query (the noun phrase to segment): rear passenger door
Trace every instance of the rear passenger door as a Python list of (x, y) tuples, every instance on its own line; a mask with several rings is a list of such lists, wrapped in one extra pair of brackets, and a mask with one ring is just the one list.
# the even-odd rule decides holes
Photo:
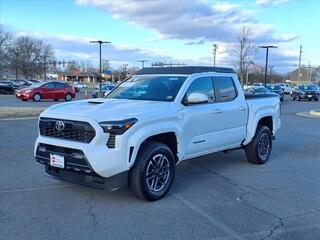
[(56, 99), (63, 99), (65, 96), (65, 90), (66, 84), (64, 83), (58, 82), (54, 82), (55, 89), (54, 94)]
[(234, 81), (233, 77), (219, 76), (215, 76), (213, 79), (217, 98), (216, 107), (213, 114), (219, 115), (218, 119), (222, 122), (217, 127), (215, 137), (217, 142), (220, 143), (215, 147), (219, 148), (232, 147), (240, 146), (245, 137), (247, 120), (248, 108), (245, 100), (243, 95), (239, 96)]

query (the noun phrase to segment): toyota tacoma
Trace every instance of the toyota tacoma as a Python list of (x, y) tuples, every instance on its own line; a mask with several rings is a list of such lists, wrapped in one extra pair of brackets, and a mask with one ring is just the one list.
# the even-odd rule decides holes
[(208, 67), (185, 67), (151, 68), (144, 68), (135, 75), (115, 87), (105, 98), (84, 100), (55, 105), (50, 107), (39, 116), (39, 134), (36, 141), (34, 152), (36, 160), (45, 166), (46, 173), (50, 176), (63, 180), (108, 190), (114, 190), (127, 184), (134, 195), (142, 199), (153, 201), (160, 199), (168, 192), (174, 181), (176, 165), (185, 160), (221, 151), (244, 149), (248, 161), (255, 164), (265, 164), (271, 155), (272, 141), (281, 126), (279, 96), (274, 94), (245, 95), (235, 72), (230, 68)]

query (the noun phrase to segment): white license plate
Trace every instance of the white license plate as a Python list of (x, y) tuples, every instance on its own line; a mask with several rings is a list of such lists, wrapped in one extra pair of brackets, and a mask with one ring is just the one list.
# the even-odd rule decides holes
[(311, 98), (312, 96), (313, 95), (308, 95), (308, 98)]
[(54, 167), (63, 168), (64, 168), (64, 157), (63, 155), (55, 154), (50, 154), (50, 165)]

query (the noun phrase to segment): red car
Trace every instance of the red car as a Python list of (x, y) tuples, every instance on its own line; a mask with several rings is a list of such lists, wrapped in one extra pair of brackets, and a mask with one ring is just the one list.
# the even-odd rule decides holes
[(26, 88), (19, 90), (16, 91), (16, 97), (21, 99), (24, 101), (32, 100), (38, 102), (43, 99), (52, 99), (54, 100), (65, 99), (65, 101), (70, 101), (77, 96), (76, 95), (74, 88), (66, 83), (55, 81), (50, 82), (40, 83), (34, 84)]

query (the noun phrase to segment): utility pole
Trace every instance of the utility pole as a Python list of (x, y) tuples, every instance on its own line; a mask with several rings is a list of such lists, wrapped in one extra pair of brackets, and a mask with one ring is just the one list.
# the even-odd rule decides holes
[(270, 82), (272, 82), (272, 71), (274, 67), (275, 66), (271, 65), (269, 67), (270, 71), (269, 75), (270, 73)]
[(108, 41), (103, 41), (99, 40), (97, 41), (89, 41), (89, 43), (98, 43), (99, 45), (99, 83), (100, 81), (99, 86), (99, 97), (102, 97), (103, 96), (102, 91), (102, 67), (101, 60), (102, 62), (101, 53), (101, 45), (105, 43), (112, 43)]
[(144, 63), (149, 61), (147, 60), (141, 59), (143, 60), (138, 60), (138, 62), (141, 62), (141, 67), (144, 68)]
[(128, 64), (123, 64), (124, 70), (125, 80), (127, 77), (127, 68)]
[(266, 50), (266, 58), (265, 73), (265, 77), (264, 81), (265, 87), (267, 83), (267, 79), (268, 65), (268, 60), (269, 48), (277, 48), (277, 46), (274, 46), (270, 45), (268, 46), (259, 46), (259, 48), (265, 48)]
[(216, 58), (217, 48), (217, 44), (213, 44), (213, 48), (214, 46), (213, 51), (213, 65), (215, 68), (216, 64)]
[(300, 45), (299, 58), (299, 62), (298, 67), (299, 65), (298, 72), (298, 82), (300, 82), (301, 75), (300, 77), (301, 73), (301, 63), (302, 49), (302, 45)]
[(311, 70), (310, 59), (308, 62), (308, 78), (307, 78), (310, 83), (311, 81)]

